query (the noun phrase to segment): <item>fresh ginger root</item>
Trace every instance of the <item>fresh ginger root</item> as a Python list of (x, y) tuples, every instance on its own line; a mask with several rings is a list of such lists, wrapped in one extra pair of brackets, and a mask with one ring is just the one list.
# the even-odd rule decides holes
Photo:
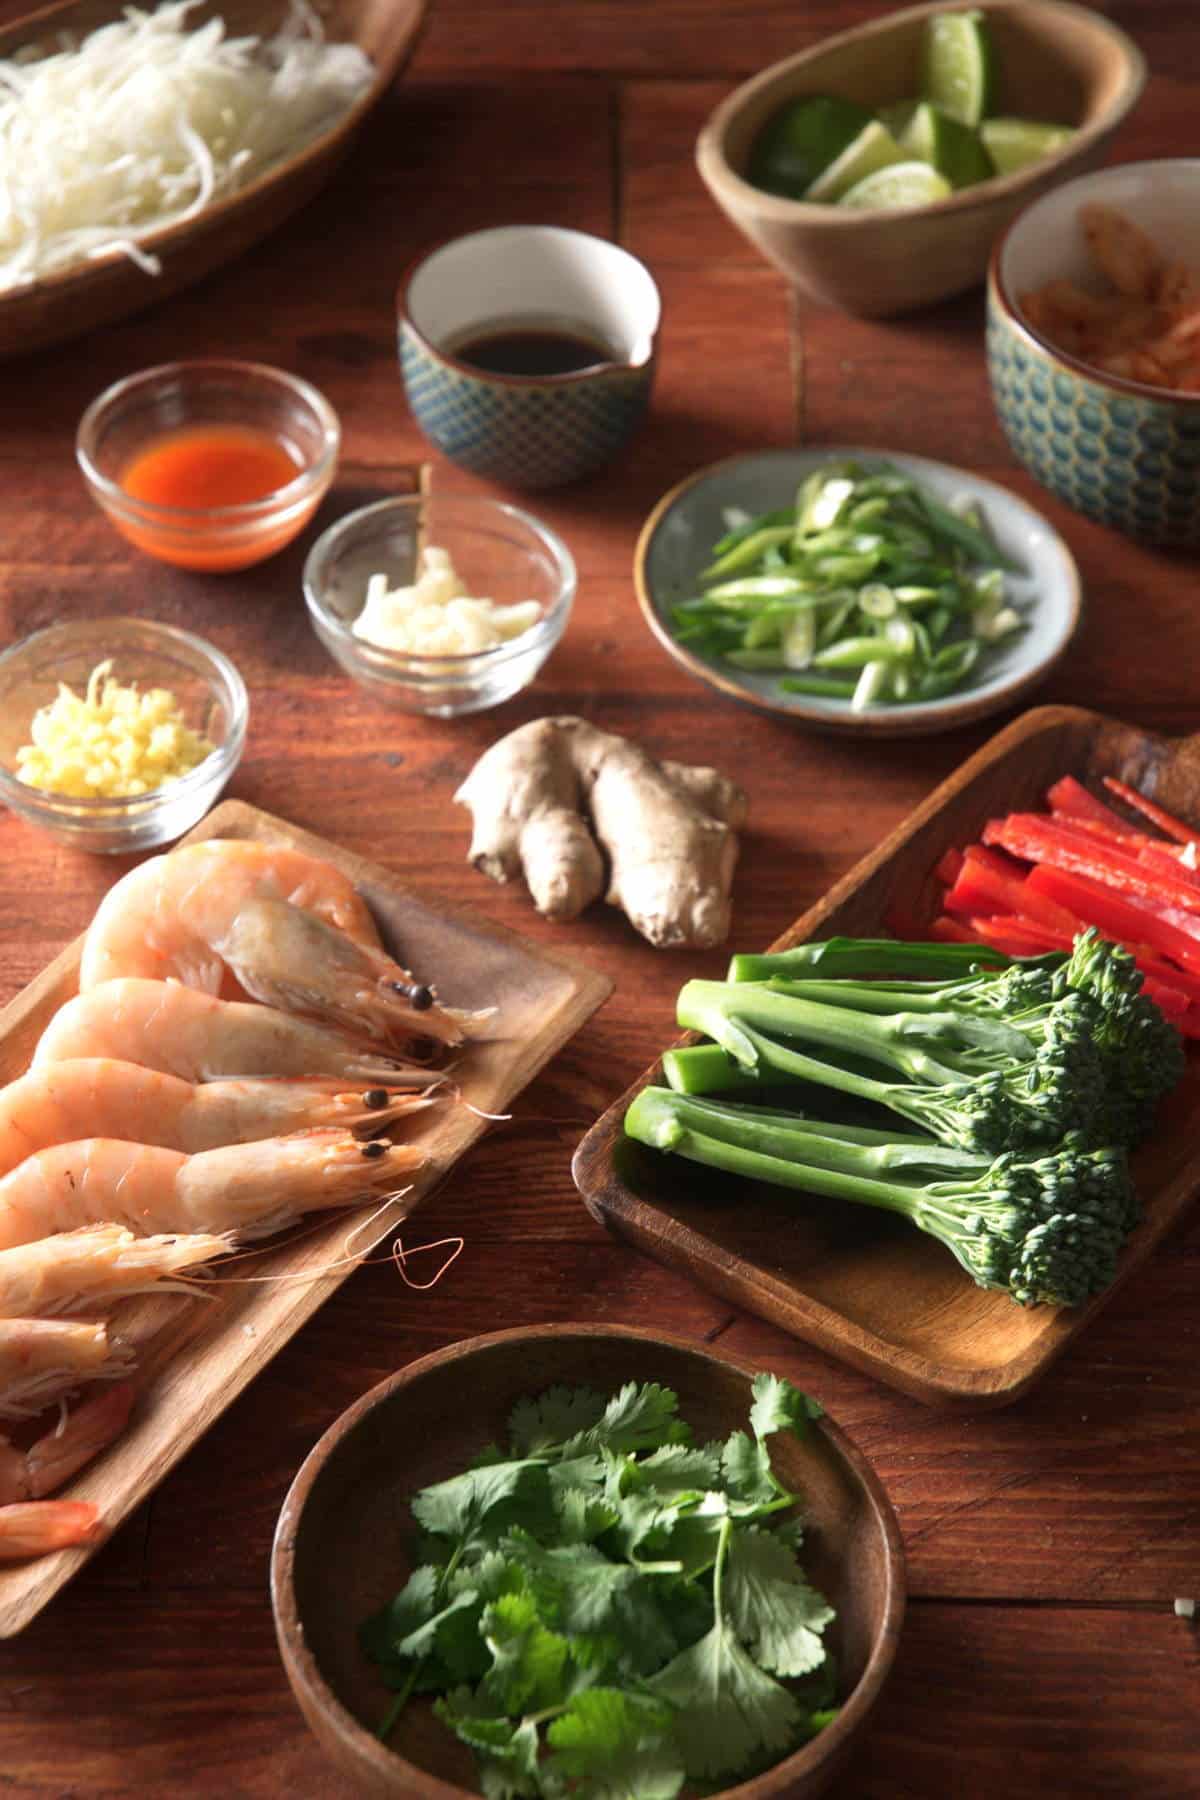
[(730, 925), (730, 889), (738, 848), (735, 832), (747, 815), (743, 790), (713, 769), (656, 761), (635, 742), (603, 731), (577, 716), (538, 719), (515, 730), (485, 751), (453, 798), (472, 812), (474, 828), (468, 860), (501, 883), (523, 873), (536, 908), (548, 918), (570, 920), (601, 895), (624, 910), (636, 929), (654, 945), (709, 947), (725, 941)]

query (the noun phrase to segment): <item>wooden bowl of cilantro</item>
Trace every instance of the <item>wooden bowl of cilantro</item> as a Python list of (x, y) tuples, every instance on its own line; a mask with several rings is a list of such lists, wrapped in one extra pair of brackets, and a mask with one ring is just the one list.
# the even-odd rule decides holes
[(327, 1753), (364, 1792), (431, 1800), (487, 1795), (662, 1800), (705, 1793), (750, 1800), (819, 1794), (835, 1776), (877, 1698), (895, 1654), (904, 1606), (904, 1558), (893, 1510), (872, 1468), (817, 1404), (786, 1382), (678, 1340), (631, 1329), (565, 1325), (497, 1333), (445, 1348), (380, 1383), (337, 1420), (302, 1465), (281, 1512), (272, 1555), (272, 1593), (280, 1649), (297, 1702)]

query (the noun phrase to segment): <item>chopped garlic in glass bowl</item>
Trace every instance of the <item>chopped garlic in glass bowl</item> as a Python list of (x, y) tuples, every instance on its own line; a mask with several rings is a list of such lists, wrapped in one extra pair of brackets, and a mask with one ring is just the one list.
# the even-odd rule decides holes
[(355, 681), (386, 703), (435, 717), (453, 717), (495, 706), (529, 685), (562, 636), (571, 610), (576, 584), (575, 565), (562, 539), (533, 515), (501, 501), (463, 494), (426, 493), (383, 500), (347, 515), (323, 532), (308, 555), (302, 580), (312, 627), (331, 656)]
[(542, 615), (542, 607), (534, 600), (501, 606), (490, 598), (472, 597), (445, 549), (429, 544), (419, 551), (417, 577), (414, 583), (393, 588), (386, 573), (373, 573), (368, 582), (364, 607), (352, 628), (355, 636), (384, 649), (428, 656), (467, 655), (507, 643), (536, 624)]

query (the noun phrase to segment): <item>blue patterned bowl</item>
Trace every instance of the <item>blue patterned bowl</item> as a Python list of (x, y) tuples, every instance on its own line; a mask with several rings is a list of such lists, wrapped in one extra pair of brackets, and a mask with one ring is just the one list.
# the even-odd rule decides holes
[[(402, 290), (399, 302), (399, 353), (410, 409), (423, 432), (446, 457), (476, 474), (521, 488), (543, 488), (569, 483), (608, 462), (623, 446), (646, 411), (652, 384), (661, 307), (657, 288), (645, 267), (625, 251), (601, 238), (551, 226), (506, 226), (474, 233), (445, 245), (421, 262)], [(454, 352), (485, 333), (556, 330), (606, 346), (595, 363), (560, 374), (510, 374), (481, 369)]]
[(1200, 394), (1165, 389), (1110, 375), (1053, 346), (1023, 315), (1020, 296), (1052, 279), (1067, 278), (1098, 293), (1104, 286), (1093, 273), (1078, 220), (1081, 204), (1098, 202), (1130, 215), (1168, 257), (1200, 266), (1200, 158), (1117, 165), (1086, 175), (1042, 197), (1021, 213), (994, 249), (989, 272), (987, 346), (992, 391), (999, 418), (1015, 456), (1043, 483), (1080, 512), (1147, 542), (1181, 545), (1200, 544)]

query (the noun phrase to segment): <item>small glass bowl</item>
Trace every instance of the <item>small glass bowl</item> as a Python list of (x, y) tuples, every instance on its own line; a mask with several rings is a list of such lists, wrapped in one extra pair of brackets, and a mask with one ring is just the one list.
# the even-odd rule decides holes
[[(289, 544), (308, 523), (333, 479), (340, 445), (340, 425), (333, 408), (313, 386), (285, 372), (247, 361), (202, 360), (161, 365), (125, 379), (103, 391), (85, 411), (77, 432), (76, 457), (90, 493), (119, 532), (140, 549), (164, 561), (189, 569), (232, 571), (260, 562)], [(177, 433), (203, 426), (253, 428), (280, 442), (298, 464), (296, 477), (261, 499), (239, 504), (195, 508), (154, 503), (132, 497), (121, 485), (123, 473), (141, 452)]]
[[(0, 657), (0, 801), (65, 844), (92, 852), (132, 854), (174, 841), (206, 814), (226, 785), (242, 756), (249, 712), (246, 688), (235, 666), (210, 644), (183, 630), (141, 619), (114, 618), (74, 621), (45, 628), (18, 642)], [(212, 741), (215, 750), (187, 774), (147, 794), (125, 798), (78, 799), (32, 787), (17, 777), (17, 750), (29, 741), (33, 713), (56, 697), (60, 680), (82, 694), (93, 669), (108, 658), (113, 662), (112, 676), (123, 685), (136, 682), (140, 690), (161, 685), (172, 691), (188, 725)]]
[[(406, 710), (438, 717), (453, 717), (494, 707), (529, 684), (561, 637), (573, 603), (577, 577), (572, 557), (558, 536), (529, 513), (497, 500), (460, 496), (407, 496), (381, 501), (349, 514), (324, 532), (310, 551), (303, 574), (304, 592), (314, 630), (330, 654), (352, 678), (382, 700)], [(380, 648), (354, 635), (351, 626), (363, 608), (369, 576), (383, 572), (393, 587), (414, 581), (418, 551), (423, 544), (444, 548), (470, 593), (505, 605), (535, 600), (543, 616), (521, 635), (497, 647), (464, 655), (419, 656)]]

